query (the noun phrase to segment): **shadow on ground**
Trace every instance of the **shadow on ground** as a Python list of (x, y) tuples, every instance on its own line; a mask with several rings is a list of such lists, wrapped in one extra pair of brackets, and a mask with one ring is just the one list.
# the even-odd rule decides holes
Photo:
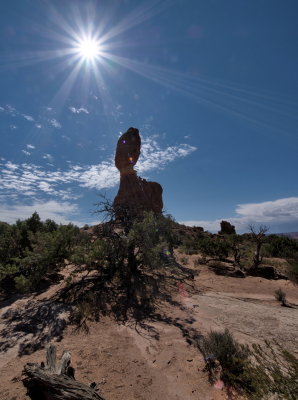
[(3, 327), (0, 331), (0, 351), (5, 352), (19, 344), (18, 356), (21, 356), (26, 354), (30, 354), (41, 348), (54, 339), (61, 340), (63, 331), (67, 324), (67, 315), (70, 307), (64, 304), (55, 302), (48, 300), (37, 301), (31, 300), (21, 308), (12, 308), (7, 310), (2, 317), (2, 323)]
[[(161, 310), (160, 304), (167, 304), (185, 311), (184, 305), (172, 299), (172, 293), (177, 293), (177, 288), (183, 281), (189, 293), (192, 289), (193, 271), (179, 265), (179, 276), (161, 276), (157, 278), (149, 275), (135, 274), (133, 283), (125, 281), (118, 284), (109, 277), (104, 275), (88, 276), (78, 281), (61, 288), (51, 299), (41, 300), (30, 299), (22, 306), (9, 308), (2, 316), (2, 321), (0, 333), (0, 352), (6, 352), (14, 347), (19, 345), (18, 352), (19, 356), (30, 354), (42, 348), (54, 339), (58, 341), (62, 339), (64, 330), (68, 324), (73, 324), (76, 330), (84, 329), (87, 333), (89, 319), (99, 321), (102, 316), (109, 316), (119, 324), (124, 323), (133, 326), (140, 335), (147, 335), (158, 340), (160, 335), (154, 326), (155, 321), (178, 327), (186, 341), (190, 344), (196, 345), (197, 341), (202, 335), (190, 326), (194, 322), (189, 309), (187, 318), (173, 318)], [(57, 282), (61, 281), (59, 276)]]

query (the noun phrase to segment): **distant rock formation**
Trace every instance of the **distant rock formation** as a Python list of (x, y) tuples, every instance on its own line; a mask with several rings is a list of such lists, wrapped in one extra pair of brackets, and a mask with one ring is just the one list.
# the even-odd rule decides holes
[(155, 182), (150, 182), (137, 176), (134, 166), (137, 162), (140, 154), (141, 146), (141, 140), (138, 129), (130, 127), (118, 140), (117, 145), (115, 159), (115, 164), (120, 173), (120, 186), (113, 203), (116, 210), (125, 208), (137, 214), (143, 211), (152, 211), (157, 214), (162, 212), (163, 207), (162, 194), (163, 189), (162, 189), (161, 185)]
[(220, 234), (236, 234), (235, 226), (232, 225), (227, 221), (222, 220), (220, 224), (221, 226), (221, 230), (217, 233)]

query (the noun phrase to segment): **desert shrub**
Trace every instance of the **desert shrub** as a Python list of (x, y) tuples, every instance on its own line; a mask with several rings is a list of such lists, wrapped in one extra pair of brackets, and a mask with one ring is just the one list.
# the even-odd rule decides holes
[(32, 277), (28, 277), (26, 278), (23, 274), (19, 275), (14, 278), (15, 286), (18, 292), (23, 293), (25, 293), (31, 290), (34, 285), (34, 280), (33, 282), (30, 278)]
[(26, 224), (28, 231), (35, 233), (42, 230), (43, 223), (42, 223), (38, 213), (36, 212), (34, 212), (31, 217), (24, 221), (25, 225)]
[(264, 395), (274, 395), (277, 400), (296, 400), (298, 391), (298, 361), (297, 357), (281, 346), (276, 342), (270, 343), (266, 340), (264, 346), (254, 344), (252, 347), (252, 354), (257, 365), (257, 371), (259, 374), (255, 380), (260, 392)]
[(74, 245), (83, 241), (86, 235), (82, 234), (78, 228), (71, 224), (67, 225), (58, 225), (52, 220), (41, 221), (38, 214), (34, 213), (31, 217), (23, 221), (18, 220), (12, 225), (0, 223), (0, 290), (6, 293), (10, 293), (14, 290), (23, 292), (35, 289), (48, 273), (55, 272), (57, 269), (70, 254)]
[(208, 237), (203, 238), (199, 243), (200, 251), (204, 254), (202, 255), (213, 257), (219, 260), (224, 260), (228, 257), (229, 253), (229, 245), (226, 239), (215, 236), (214, 238)]
[(184, 238), (180, 247), (182, 252), (188, 255), (190, 255), (197, 254), (199, 251), (199, 241), (197, 238), (191, 237), (187, 237), (185, 238)]
[[(27, 279), (27, 284), (22, 286), (31, 289), (35, 289), (48, 272), (55, 272), (65, 259), (70, 256), (73, 246), (80, 240), (81, 236), (79, 229), (71, 224), (65, 226), (61, 226), (56, 230), (52, 232), (40, 232), (36, 233), (30, 232), (29, 237), (31, 249), (26, 249), (22, 258), (15, 259), (16, 264), (18, 265), (23, 277)], [(20, 287), (20, 283), (16, 279), (16, 288)]]
[(295, 400), (298, 389), (298, 360), (295, 356), (284, 349), (277, 343), (275, 343), (275, 349), (267, 340), (263, 346), (253, 344), (252, 348), (237, 343), (227, 329), (223, 332), (211, 332), (199, 342), (198, 346), (204, 356), (206, 364), (206, 369), (209, 373), (209, 378), (215, 365), (215, 361), (218, 360), (222, 369), (221, 378), (227, 387), (236, 389), (237, 392), (253, 400), (266, 399), (272, 395), (277, 399), (282, 400)]
[(194, 262), (194, 265), (198, 266), (201, 265), (205, 265), (207, 261), (206, 257), (202, 256), (198, 257)]
[(247, 373), (249, 366), (249, 351), (248, 347), (240, 344), (235, 340), (227, 328), (224, 332), (216, 332), (212, 331), (203, 339), (199, 345), (200, 350), (204, 356), (206, 363), (206, 369), (210, 372), (214, 366), (214, 360), (218, 360), (222, 368), (222, 374), (221, 378), (226, 385), (251, 394), (254, 390), (251, 377)]
[(279, 289), (275, 291), (275, 296), (276, 300), (282, 303), (282, 305), (286, 305), (287, 301), (286, 303), (286, 294), (280, 287)]
[(15, 283), (14, 278), (18, 275), (19, 271), (19, 269), (16, 265), (12, 264), (0, 264), (0, 289), (2, 288), (6, 288), (10, 290), (15, 287)]
[(298, 284), (298, 242), (297, 240), (282, 236), (271, 235), (268, 239), (268, 243), (266, 244), (264, 249), (265, 253), (268, 257), (275, 257), (284, 258), (287, 260), (288, 272), (289, 279), (295, 284)]
[(288, 264), (288, 275), (290, 280), (296, 285), (298, 285), (298, 256), (294, 259), (289, 259), (287, 260)]
[(189, 262), (188, 257), (181, 257), (180, 260), (181, 263), (185, 265), (188, 264), (188, 260)]
[(234, 263), (239, 266), (240, 264), (243, 253), (243, 239), (241, 235), (233, 234), (231, 235), (226, 235), (225, 239), (226, 239), (228, 247), (229, 247), (229, 253), (231, 253), (234, 259)]
[[(190, 272), (175, 261), (173, 249), (178, 240), (173, 228), (174, 222), (170, 216), (157, 215), (152, 212), (135, 213), (135, 210), (126, 209), (116, 210), (111, 202), (105, 200), (99, 204), (100, 210), (106, 217), (107, 221), (96, 229), (97, 239), (92, 243), (87, 243), (76, 248), (72, 260), (78, 265), (83, 262), (88, 268), (97, 270), (97, 273), (92, 275), (92, 283), (88, 280), (88, 290), (95, 294), (95, 298), (90, 309), (94, 317), (99, 318), (100, 314), (112, 313), (118, 319), (127, 319), (130, 315), (138, 320), (143, 315), (154, 310), (159, 298), (167, 299), (169, 295), (167, 292), (168, 288), (177, 285), (177, 279), (189, 278)], [(79, 293), (82, 302), (87, 301), (83, 293)]]
[(45, 219), (47, 220), (43, 223), (42, 230), (46, 232), (53, 232), (57, 230), (58, 230), (59, 226), (56, 222), (50, 219)]
[(114, 249), (109, 245), (108, 241), (100, 240), (91, 241), (87, 241), (84, 243), (80, 243), (73, 249), (73, 253), (70, 257), (70, 261), (77, 265), (83, 265), (85, 269), (94, 270), (102, 268), (108, 268), (109, 262), (114, 255)]
[(20, 254), (19, 249), (19, 247), (17, 241), (17, 236), (14, 231), (13, 227), (7, 224), (1, 223), (0, 228), (0, 263), (6, 264), (10, 261), (12, 257), (18, 256)]
[(294, 258), (297, 253), (298, 255), (298, 241), (295, 240), (287, 237), (282, 236), (270, 235), (268, 238), (268, 243), (265, 245), (264, 250), (264, 254), (270, 257), (290, 258)]

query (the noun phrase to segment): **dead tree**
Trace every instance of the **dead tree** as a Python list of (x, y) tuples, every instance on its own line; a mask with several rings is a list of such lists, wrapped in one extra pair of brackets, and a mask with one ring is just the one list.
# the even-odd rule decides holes
[(46, 365), (43, 361), (40, 365), (36, 363), (27, 363), (24, 368), (23, 373), (25, 376), (23, 379), (23, 384), (27, 389), (27, 393), (32, 400), (101, 400), (105, 400), (96, 391), (94, 382), (89, 386), (88, 386), (75, 380), (74, 375), (75, 370), (71, 365), (71, 356), (69, 352), (64, 352), (60, 362), (56, 362), (56, 348), (54, 345), (50, 345), (47, 350), (46, 359)]
[(257, 267), (261, 264), (263, 258), (260, 253), (261, 252), (261, 248), (267, 239), (265, 234), (269, 229), (268, 227), (264, 225), (260, 225), (260, 226), (257, 232), (253, 225), (249, 227), (252, 235), (252, 238), (256, 245), (256, 249), (255, 254), (253, 260), (253, 264), (252, 269), (256, 268)]

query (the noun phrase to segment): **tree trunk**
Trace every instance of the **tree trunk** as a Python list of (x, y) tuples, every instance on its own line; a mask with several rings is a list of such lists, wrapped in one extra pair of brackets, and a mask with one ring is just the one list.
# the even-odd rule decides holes
[(23, 385), (27, 388), (29, 397), (33, 400), (105, 400), (95, 390), (94, 388), (75, 381), (74, 374), (74, 368), (70, 366), (70, 362), (71, 357), (69, 352), (64, 352), (60, 362), (56, 364), (56, 349), (54, 345), (50, 345), (47, 352), (46, 366), (43, 362), (39, 365), (35, 363), (27, 363), (24, 368), (23, 372), (25, 376), (23, 380)]

